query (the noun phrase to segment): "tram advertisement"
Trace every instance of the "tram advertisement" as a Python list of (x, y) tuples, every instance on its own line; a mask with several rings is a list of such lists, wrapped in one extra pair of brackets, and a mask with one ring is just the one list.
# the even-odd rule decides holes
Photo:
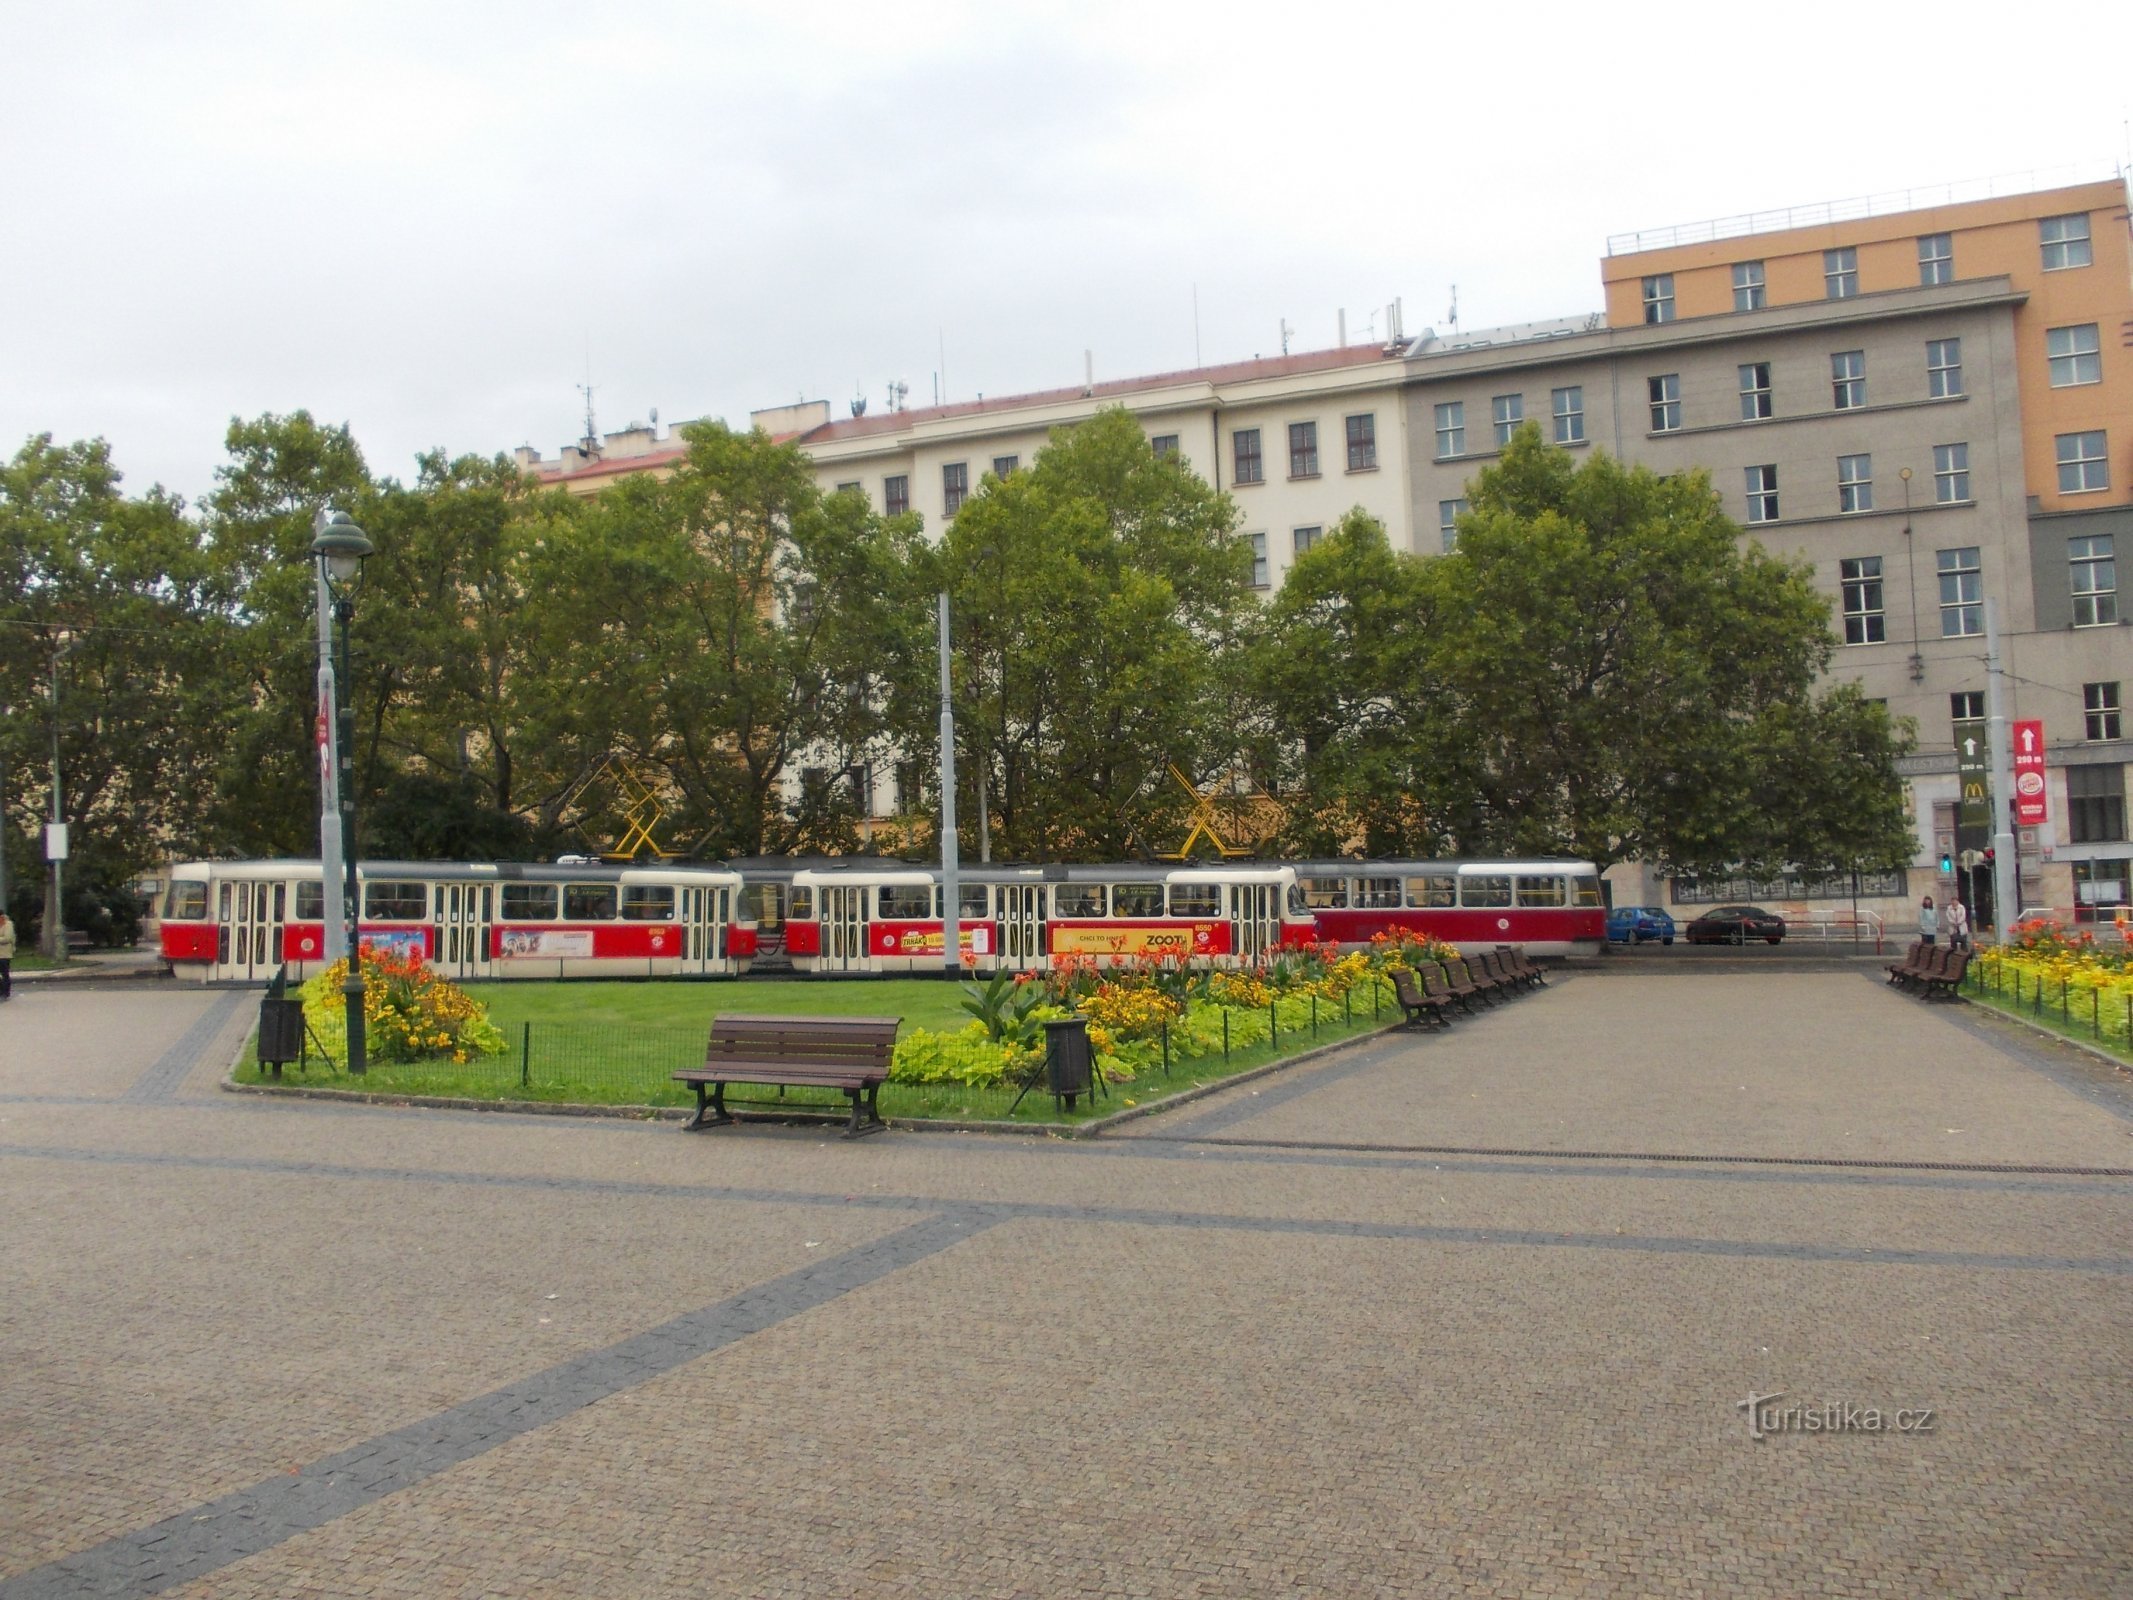
[(1051, 930), (1051, 950), (1053, 954), (1128, 956), (1207, 956), (1227, 954), (1226, 923), (1196, 922), (1189, 924), (1108, 925), (1054, 926)]
[(594, 956), (593, 935), (590, 931), (507, 929), (498, 932), (498, 956), (503, 959), (532, 958), (586, 959)]
[[(878, 955), (915, 957), (940, 956), (944, 949), (944, 932), (940, 924), (892, 924), (874, 923), (871, 932), (873, 952)], [(959, 928), (959, 947), (966, 955), (987, 956), (993, 955), (993, 926), (989, 923), (964, 923)]]

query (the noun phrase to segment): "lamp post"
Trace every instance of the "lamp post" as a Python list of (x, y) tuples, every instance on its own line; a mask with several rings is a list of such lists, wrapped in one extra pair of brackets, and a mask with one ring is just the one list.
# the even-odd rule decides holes
[(46, 834), (46, 852), (49, 865), (46, 912), (43, 921), (45, 955), (55, 961), (64, 960), (67, 952), (63, 908), (63, 866), (68, 850), (62, 798), (61, 754), (59, 713), (61, 664), (77, 642), (63, 631), (57, 637), (51, 660), (49, 687), (51, 738), (50, 816)]
[[(351, 678), (348, 637), (354, 591), (359, 585), (363, 562), (375, 546), (346, 513), (322, 508), (315, 521), (311, 551), (315, 559), (319, 657), (317, 738), (321, 781), (321, 860), (324, 897), (324, 955), (328, 963), (346, 956), (345, 1000), (348, 1071), (360, 1075), (367, 1070), (364, 1019), (364, 991), (360, 955), (357, 843), (353, 790), (353, 719), (344, 686)], [(336, 673), (333, 623), (339, 624), (339, 665)]]

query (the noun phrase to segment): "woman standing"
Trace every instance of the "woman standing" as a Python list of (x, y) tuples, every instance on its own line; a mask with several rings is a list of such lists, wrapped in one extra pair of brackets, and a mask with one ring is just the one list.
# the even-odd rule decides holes
[(1918, 927), (1921, 940), (1928, 946), (1936, 944), (1937, 921), (1933, 898), (1929, 894), (1923, 898), (1918, 919)]
[(4, 909), (0, 909), (0, 1001), (11, 999), (11, 963), (16, 950), (17, 937), (14, 925)]

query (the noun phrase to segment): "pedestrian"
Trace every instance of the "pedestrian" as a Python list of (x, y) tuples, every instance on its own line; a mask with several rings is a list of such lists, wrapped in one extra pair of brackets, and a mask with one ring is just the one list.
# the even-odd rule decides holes
[(15, 928), (4, 909), (0, 909), (0, 1001), (11, 1000), (11, 964), (16, 950), (17, 938)]
[(1946, 909), (1945, 918), (1950, 947), (1956, 949), (1967, 949), (1970, 945), (1969, 917), (1966, 905), (1959, 899), (1950, 902)]
[(1919, 936), (1924, 944), (1931, 946), (1936, 943), (1937, 921), (1933, 898), (1929, 894), (1923, 898), (1918, 917)]

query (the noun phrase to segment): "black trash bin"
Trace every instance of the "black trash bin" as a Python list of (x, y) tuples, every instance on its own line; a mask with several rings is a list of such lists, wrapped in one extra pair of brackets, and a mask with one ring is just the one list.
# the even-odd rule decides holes
[(1079, 1096), (1090, 1091), (1092, 1084), (1092, 1055), (1086, 1019), (1075, 1017), (1045, 1022), (1047, 1054), (1047, 1078), (1049, 1090), (1066, 1109), (1073, 1110)]
[(284, 1065), (301, 1061), (304, 1053), (305, 1024), (301, 998), (288, 998), (286, 994), (286, 972), (284, 968), (278, 971), (260, 1005), (258, 1030), (257, 1059), (262, 1067), (271, 1066), (278, 1079)]

